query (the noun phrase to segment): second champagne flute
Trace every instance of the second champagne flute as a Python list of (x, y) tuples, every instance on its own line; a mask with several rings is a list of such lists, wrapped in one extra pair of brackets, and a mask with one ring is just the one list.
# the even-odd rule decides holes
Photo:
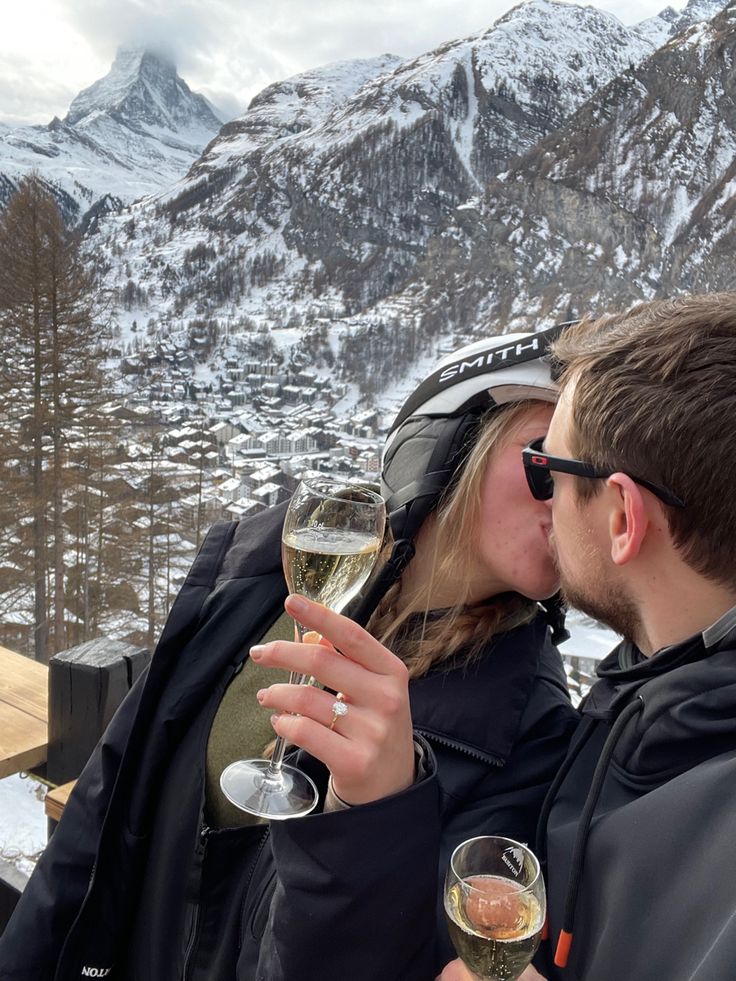
[(453, 851), (446, 877), (444, 901), (450, 937), (460, 958), (476, 977), (488, 981), (516, 981), (531, 960), (538, 947), (545, 918), (545, 888), (538, 860), (528, 847), (511, 839), (495, 836), (481, 836), (464, 842)]
[[(285, 576), (290, 592), (297, 592), (338, 612), (358, 593), (370, 574), (382, 544), (385, 521), (385, 506), (382, 498), (371, 490), (350, 484), (337, 477), (319, 475), (302, 480), (289, 504), (282, 532), (282, 558)], [(239, 808), (255, 815), (275, 819), (304, 816), (313, 809), (317, 801), (317, 790), (310, 778), (297, 768), (283, 763), (286, 742), (279, 736), (271, 760), (241, 760), (231, 764), (222, 773), (220, 783), (225, 796)], [(306, 674), (293, 672), (288, 682), (301, 685), (306, 679)], [(296, 623), (299, 640), (303, 638), (303, 627)]]

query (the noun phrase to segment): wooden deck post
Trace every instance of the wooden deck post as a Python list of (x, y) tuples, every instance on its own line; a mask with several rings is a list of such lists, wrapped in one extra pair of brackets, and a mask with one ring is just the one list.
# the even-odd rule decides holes
[(79, 775), (115, 711), (150, 659), (149, 651), (124, 642), (101, 638), (82, 644), (53, 656), (49, 663), (49, 696), (47, 778), (55, 784), (64, 784)]

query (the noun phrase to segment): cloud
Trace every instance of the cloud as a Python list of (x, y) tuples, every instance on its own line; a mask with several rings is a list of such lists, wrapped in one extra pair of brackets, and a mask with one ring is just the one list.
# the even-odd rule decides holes
[(206, 4), (184, 0), (105, 0), (64, 0), (64, 20), (108, 63), (120, 45), (164, 46), (172, 54), (180, 73), (192, 87), (215, 101), (243, 108), (256, 93), (270, 83), (333, 61), (391, 53), (408, 56), (418, 54), (450, 39), (485, 29), (509, 7), (509, 0), (468, 0), (460, 6), (456, 0), (288, 0), (271, 0), (267, 3), (250, 0), (211, 0)]
[[(180, 73), (192, 88), (202, 92), (216, 104), (230, 112), (242, 111), (250, 97), (266, 85), (290, 73), (291, 65), (263, 42), (269, 15), (269, 5), (244, 3), (239, 0), (211, 0), (206, 4), (184, 0), (118, 0), (114, 5), (105, 0), (66, 0), (64, 7), (67, 22), (110, 62), (118, 47), (134, 45), (163, 50), (173, 58)], [(278, 0), (271, 6), (280, 7)]]
[(186, 61), (188, 51), (193, 47), (199, 52), (217, 44), (219, 32), (211, 12), (214, 4), (198, 4), (179, 0), (118, 0), (113, 4), (105, 0), (67, 0), (64, 4), (65, 20), (92, 46), (103, 49), (109, 60), (119, 46), (142, 45), (165, 50), (179, 62)]
[(54, 76), (49, 77), (46, 66), (39, 64), (37, 59), (21, 54), (4, 54), (0, 62), (0, 120), (12, 124), (23, 124), (28, 122), (47, 123), (56, 115), (62, 116), (78, 90), (74, 85)]
[[(0, 43), (0, 118), (50, 118), (54, 113), (62, 115), (75, 93), (106, 73), (119, 46), (133, 44), (166, 49), (192, 90), (202, 92), (229, 117), (242, 111), (254, 95), (270, 83), (329, 62), (391, 53), (411, 57), (454, 39), (485, 30), (513, 4), (511, 0), (389, 0), (207, 0), (115, 0), (34, 0), (33, 5), (14, 5), (14, 13), (6, 13)], [(610, 10), (628, 23), (654, 15), (667, 0), (593, 0), (594, 4)], [(46, 29), (45, 46), (39, 44), (40, 29)], [(8, 35), (9, 22), (16, 34)]]
[[(267, 4), (248, 0), (211, 0), (201, 28), (196, 26), (201, 9), (192, 12), (187, 4), (161, 0), (152, 9), (163, 15), (164, 7), (182, 12), (181, 20), (169, 27), (179, 43), (179, 64), (182, 72), (197, 88), (229, 91), (245, 103), (267, 84), (330, 62), (390, 53), (408, 57), (418, 55), (449, 41), (486, 30), (513, 5), (514, 0), (436, 0), (271, 0)], [(593, 0), (595, 5), (609, 9), (630, 24), (658, 12), (668, 0)], [(685, 0), (675, 0), (681, 7)]]

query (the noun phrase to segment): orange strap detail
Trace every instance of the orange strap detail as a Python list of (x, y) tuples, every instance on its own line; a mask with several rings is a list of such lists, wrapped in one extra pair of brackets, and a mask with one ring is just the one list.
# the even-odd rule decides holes
[(572, 933), (562, 930), (560, 933), (555, 955), (554, 960), (554, 964), (558, 967), (563, 968), (567, 966), (568, 959), (573, 937)]

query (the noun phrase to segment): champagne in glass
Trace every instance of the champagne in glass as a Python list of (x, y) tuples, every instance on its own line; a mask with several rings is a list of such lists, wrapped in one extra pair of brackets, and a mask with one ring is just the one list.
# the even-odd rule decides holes
[(476, 977), (490, 981), (516, 981), (531, 960), (538, 946), (545, 917), (545, 894), (543, 881), (537, 859), (526, 846), (506, 838), (489, 836), (472, 839), (460, 845), (453, 853), (445, 882), (445, 908), (450, 936), (460, 958)]
[[(359, 592), (371, 572), (381, 545), (385, 521), (385, 506), (380, 496), (369, 490), (348, 484), (342, 479), (325, 475), (302, 480), (289, 504), (282, 533), (282, 559), (286, 581), (291, 592), (298, 592), (338, 612)], [(240, 760), (227, 767), (221, 775), (221, 788), (231, 802), (247, 812), (272, 819), (284, 819), (308, 814), (317, 803), (317, 791), (311, 779), (295, 767), (283, 764), (285, 741), (280, 737), (276, 742), (271, 760)], [(289, 680), (291, 684), (303, 684), (307, 675), (293, 671)], [(296, 624), (299, 639), (303, 637), (302, 625)]]
[(340, 530), (303, 528), (292, 531), (285, 535), (282, 542), (282, 556), (286, 579), (290, 591), (300, 593), (310, 599), (318, 601), (337, 611), (342, 610), (358, 592), (367, 579), (374, 564), (381, 545), (381, 538), (369, 531)]

